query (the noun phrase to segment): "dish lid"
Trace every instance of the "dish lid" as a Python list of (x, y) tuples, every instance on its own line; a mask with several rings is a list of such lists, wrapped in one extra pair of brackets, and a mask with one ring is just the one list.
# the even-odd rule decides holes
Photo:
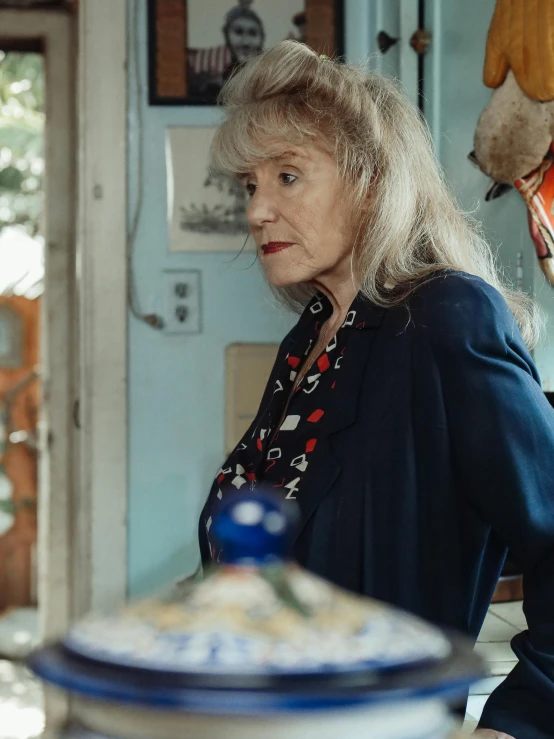
[(201, 684), (211, 677), (229, 678), (232, 686), (239, 687), (241, 678), (292, 676), (298, 679), (406, 669), (447, 659), (451, 651), (451, 643), (442, 632), (413, 616), (376, 601), (347, 592), (304, 570), (286, 558), (294, 527), (287, 501), (259, 491), (247, 494), (237, 494), (222, 502), (213, 521), (211, 532), (221, 547), (223, 563), (209, 567), (201, 582), (184, 581), (165, 596), (132, 603), (114, 615), (92, 615), (77, 624), (63, 640), (63, 646), (75, 656), (117, 667), (186, 675)]

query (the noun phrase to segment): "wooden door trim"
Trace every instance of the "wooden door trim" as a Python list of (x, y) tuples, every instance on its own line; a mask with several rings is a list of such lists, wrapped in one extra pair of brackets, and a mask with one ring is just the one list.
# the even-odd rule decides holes
[(125, 600), (127, 589), (127, 199), (127, 3), (110, 0), (80, 0), (78, 18), (78, 117), (77, 130), (79, 170), (77, 251), (80, 320), (79, 340), (80, 371), (79, 380), (79, 472), (76, 487), (80, 496), (73, 524), (77, 533), (73, 572), (74, 592), (73, 613), (76, 617), (90, 610), (113, 608)]

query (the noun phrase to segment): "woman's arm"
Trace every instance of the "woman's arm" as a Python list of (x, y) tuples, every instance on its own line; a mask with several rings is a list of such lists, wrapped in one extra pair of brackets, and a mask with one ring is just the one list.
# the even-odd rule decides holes
[(554, 414), (541, 389), (535, 369), (506, 303), (498, 292), (477, 278), (451, 277), (422, 290), (425, 319), (418, 323), (417, 342), (430, 352), (441, 383), (456, 478), (462, 492), (524, 567), (524, 607), (529, 629), (513, 638), (512, 648), (520, 661), (514, 670), (492, 694), (485, 707), (479, 727), (506, 733), (520, 739), (551, 739), (554, 735)]

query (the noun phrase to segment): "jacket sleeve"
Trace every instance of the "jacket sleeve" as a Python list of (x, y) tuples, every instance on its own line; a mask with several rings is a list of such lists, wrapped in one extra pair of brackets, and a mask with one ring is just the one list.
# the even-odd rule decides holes
[(467, 276), (441, 280), (422, 297), (424, 319), (418, 329), (419, 338), (430, 350), (440, 378), (456, 475), (464, 494), (523, 566), (524, 588), (524, 609), (529, 628), (512, 639), (512, 647), (519, 661), (514, 670), (488, 699), (479, 726), (505, 732), (519, 739), (552, 739), (554, 735), (554, 412), (541, 389), (537, 373), (511, 312), (500, 294), (481, 280)]

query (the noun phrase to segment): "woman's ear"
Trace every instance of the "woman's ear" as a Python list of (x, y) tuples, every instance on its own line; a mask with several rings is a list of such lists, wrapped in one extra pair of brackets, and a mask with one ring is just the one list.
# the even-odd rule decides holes
[(367, 212), (372, 206), (374, 202), (375, 198), (375, 184), (377, 179), (375, 174), (370, 180), (365, 192), (360, 196), (356, 198), (356, 210), (359, 212)]

